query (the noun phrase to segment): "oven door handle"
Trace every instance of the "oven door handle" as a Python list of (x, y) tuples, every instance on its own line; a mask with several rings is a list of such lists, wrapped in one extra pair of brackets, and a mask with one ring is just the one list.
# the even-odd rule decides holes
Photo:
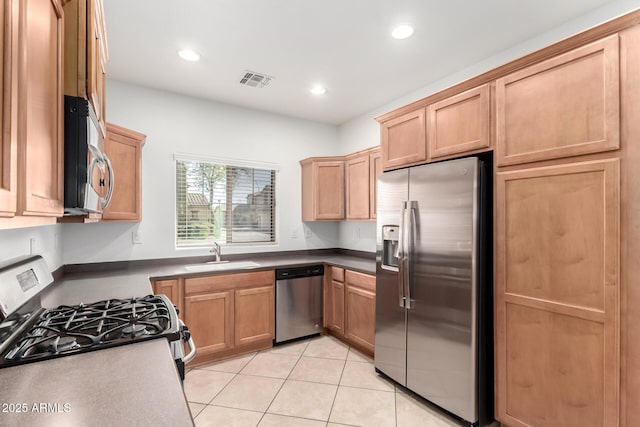
[(188, 346), (190, 350), (188, 354), (182, 357), (182, 359), (185, 364), (192, 360), (195, 356), (197, 351), (195, 344), (191, 335), (189, 332), (187, 327), (182, 320), (178, 320), (180, 327), (184, 335), (189, 337), (186, 341)]

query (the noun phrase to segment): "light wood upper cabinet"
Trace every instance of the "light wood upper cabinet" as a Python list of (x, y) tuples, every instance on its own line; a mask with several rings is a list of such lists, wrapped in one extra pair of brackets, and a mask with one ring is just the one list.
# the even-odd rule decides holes
[(370, 154), (370, 214), (371, 219), (377, 219), (376, 211), (377, 213), (377, 177), (383, 172), (382, 161), (382, 156), (379, 148)]
[(496, 315), (496, 416), (504, 423), (515, 426), (522, 425), (551, 426), (618, 425), (620, 367), (619, 316), (620, 281), (619, 260), (620, 180), (618, 159), (610, 159), (498, 173), (496, 185)]
[(18, 208), (17, 215), (42, 216), (62, 216), (63, 212), (63, 77), (63, 10), (59, 0), (46, 0), (42, 1), (19, 1), (19, 24), (17, 65), (18, 95), (18, 116), (17, 127), (18, 149), (18, 183), (19, 187)]
[(348, 157), (345, 162), (346, 178), (346, 219), (370, 219), (370, 157), (368, 153), (365, 154)]
[(496, 133), (497, 165), (501, 166), (577, 155), (617, 149), (620, 144), (620, 103), (619, 38), (616, 34), (498, 79), (496, 83), (496, 106), (497, 126)]
[(490, 138), (490, 88), (488, 84), (467, 91), (430, 105), (427, 108), (427, 138), (429, 159), (435, 159), (453, 155), (487, 150), (491, 147)]
[(71, 0), (64, 6), (65, 18), (65, 78), (64, 83), (66, 95), (81, 97), (89, 100), (93, 107), (101, 129), (104, 135), (106, 131), (106, 107), (105, 92), (106, 76), (105, 71), (108, 58), (108, 50), (102, 0)]
[(341, 220), (345, 218), (344, 177), (344, 161), (327, 158), (312, 158), (301, 161), (302, 175), (302, 221), (330, 220)]
[(140, 133), (108, 123), (107, 128), (107, 137), (104, 142), (106, 155), (110, 160), (114, 173), (115, 180), (112, 198), (103, 213), (102, 220), (131, 221), (140, 221), (142, 217), (142, 182), (142, 167), (141, 154), (146, 136)]
[(425, 123), (425, 109), (423, 108), (405, 114), (401, 116), (382, 123), (381, 124), (381, 140), (382, 162), (384, 170), (388, 170), (427, 161), (427, 151)]
[(17, 204), (17, 143), (14, 120), (16, 116), (15, 101), (17, 95), (13, 77), (16, 63), (12, 54), (15, 50), (17, 39), (15, 32), (17, 17), (13, 10), (13, 2), (6, 0), (0, 8), (0, 92), (2, 96), (0, 108), (0, 217), (12, 217), (16, 214)]

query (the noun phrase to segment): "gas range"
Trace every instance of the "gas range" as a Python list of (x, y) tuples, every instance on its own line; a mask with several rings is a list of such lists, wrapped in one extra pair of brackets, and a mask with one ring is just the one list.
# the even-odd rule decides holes
[[(184, 379), (184, 364), (195, 356), (195, 347), (186, 326), (178, 318), (176, 309), (165, 295), (150, 295), (127, 299), (111, 299), (85, 304), (70, 306), (63, 305), (53, 309), (46, 309), (40, 306), (40, 291), (52, 283), (53, 279), (43, 259), (36, 256), (11, 260), (0, 265), (0, 368), (92, 351), (154, 339), (164, 338), (169, 341), (180, 375)], [(184, 356), (183, 341), (189, 345), (190, 353)]]

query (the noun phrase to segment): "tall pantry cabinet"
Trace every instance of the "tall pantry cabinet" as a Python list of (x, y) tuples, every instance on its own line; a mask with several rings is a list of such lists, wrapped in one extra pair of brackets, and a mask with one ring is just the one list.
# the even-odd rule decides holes
[(637, 189), (640, 176), (635, 166), (640, 156), (640, 78), (640, 26), (635, 26), (587, 43), (496, 80), (496, 183), (495, 241), (496, 399), (496, 417), (509, 426), (537, 426), (632, 425), (640, 415), (636, 402), (640, 397), (640, 315), (633, 308), (640, 301), (638, 255), (640, 196)]

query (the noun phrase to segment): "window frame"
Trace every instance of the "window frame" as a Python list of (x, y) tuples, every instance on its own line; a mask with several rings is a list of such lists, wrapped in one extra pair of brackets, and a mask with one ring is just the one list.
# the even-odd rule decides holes
[(191, 242), (187, 244), (178, 244), (178, 235), (177, 231), (178, 223), (178, 206), (177, 199), (178, 195), (177, 186), (177, 165), (179, 161), (188, 162), (203, 162), (227, 166), (267, 170), (273, 171), (275, 175), (275, 184), (274, 199), (275, 207), (273, 213), (274, 241), (250, 242), (230, 242), (216, 241), (219, 245), (228, 247), (259, 246), (275, 246), (279, 245), (280, 229), (279, 212), (280, 190), (280, 180), (279, 175), (280, 169), (280, 165), (275, 163), (221, 157), (195, 154), (181, 153), (173, 153), (173, 175), (172, 179), (173, 183), (173, 228), (174, 246), (175, 250), (190, 250), (211, 247), (214, 240), (208, 240), (200, 242)]

